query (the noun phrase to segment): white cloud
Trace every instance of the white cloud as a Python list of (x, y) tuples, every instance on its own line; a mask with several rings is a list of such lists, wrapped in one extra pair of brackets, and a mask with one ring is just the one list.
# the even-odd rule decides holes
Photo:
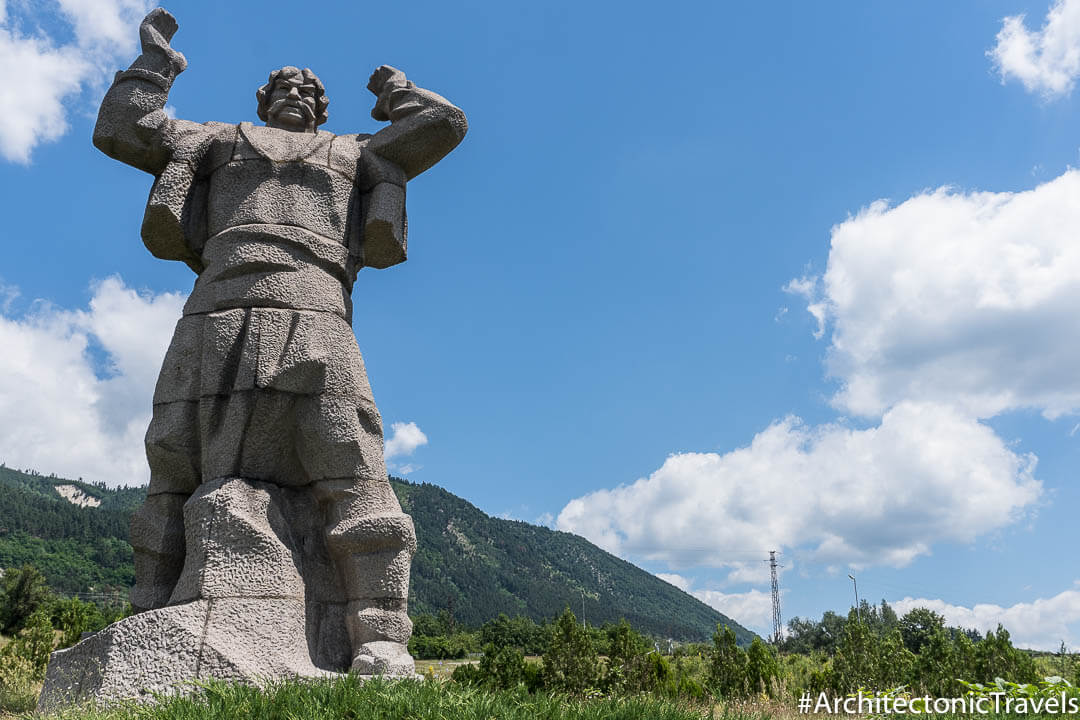
[(1075, 310), (1080, 304), (1080, 202), (1080, 171), (1072, 170), (1032, 190), (1018, 193), (958, 192), (945, 188), (919, 194), (895, 207), (879, 200), (833, 228), (831, 250), (820, 290), (809, 310), (822, 305), (833, 328), (827, 363), (829, 373), (843, 384), (833, 401), (843, 411), (874, 418), (900, 401), (926, 401), (952, 404), (977, 417), (989, 417), (1018, 408), (1037, 408), (1050, 418), (1080, 410), (1080, 315)]
[(28, 163), (32, 149), (39, 143), (55, 140), (64, 134), (68, 128), (63, 100), (79, 90), (89, 67), (74, 48), (54, 48), (46, 39), (20, 36), (0, 26), (0, 67), (19, 68), (19, 82), (0, 83), (0, 106), (20, 109), (0, 115), (0, 154), (10, 161)]
[(691, 581), (681, 575), (672, 573), (656, 573), (657, 577), (680, 589), (685, 591), (688, 590), (691, 585)]
[(808, 428), (795, 417), (778, 421), (756, 436), (749, 446), (726, 453), (686, 453), (671, 455), (656, 472), (628, 486), (594, 492), (569, 502), (557, 517), (557, 528), (582, 535), (615, 555), (639, 557), (674, 568), (704, 565), (748, 571), (738, 559), (746, 547), (806, 548), (809, 559), (845, 565), (906, 565), (941, 541), (969, 543), (979, 536), (1012, 523), (1039, 499), (1042, 485), (1033, 476), (1035, 457), (1013, 453), (988, 427), (945, 405), (904, 403), (886, 412), (879, 426), (861, 431), (836, 424)]
[[(111, 76), (117, 62), (135, 52), (138, 22), (149, 8), (147, 0), (58, 0), (53, 3), (12, 6), (0, 5), (0, 68), (18, 68), (19, 81), (0, 84), (0, 106), (20, 110), (0, 115), (0, 155), (12, 162), (28, 163), (33, 149), (40, 143), (56, 140), (68, 130), (69, 100), (94, 83)], [(58, 43), (45, 26), (73, 35), (69, 42)], [(33, 17), (17, 12), (30, 7), (38, 12)]]
[(97, 284), (87, 310), (66, 310), (38, 302), (28, 314), (14, 317), (6, 307), (0, 317), (0, 408), (0, 459), (9, 465), (114, 484), (147, 483), (149, 473), (141, 442), (149, 421), (154, 382), (185, 297), (179, 293), (138, 294), (116, 276)]
[(714, 590), (690, 590), (690, 594), (741, 625), (763, 635), (771, 634), (772, 613), (771, 594), (754, 588), (746, 592), (736, 593), (725, 593)]
[(826, 371), (840, 384), (832, 403), (843, 413), (868, 419), (872, 426), (853, 429), (844, 420), (810, 428), (794, 417), (774, 422), (746, 446), (726, 453), (677, 453), (645, 479), (571, 500), (557, 517), (558, 528), (581, 534), (615, 554), (647, 560), (671, 570), (699, 566), (729, 569), (726, 583), (764, 584), (767, 573), (746, 563), (743, 548), (796, 550), (805, 560), (836, 569), (874, 565), (903, 567), (941, 543), (966, 543), (1011, 525), (1034, 510), (1043, 492), (1034, 474), (1037, 457), (1014, 450), (981, 421), (1018, 409), (1036, 409), (1050, 419), (1080, 411), (1080, 274), (1080, 171), (1070, 170), (1030, 191), (1011, 193), (967, 192), (946, 188), (923, 192), (896, 206), (879, 200), (833, 228), (826, 272), (793, 279), (782, 289), (805, 299), (819, 338), (828, 337)]
[(656, 573), (657, 577), (690, 594), (743, 626), (762, 634), (771, 633), (772, 613), (771, 594), (754, 589), (745, 592), (725, 593), (717, 590), (695, 588), (695, 579), (672, 573)]
[(1070, 648), (1080, 641), (1077, 623), (1080, 623), (1080, 589), (1069, 589), (1049, 598), (1040, 598), (1030, 602), (1020, 603), (1007, 607), (991, 604), (977, 604), (970, 608), (947, 603), (939, 599), (913, 598), (907, 597), (891, 604), (898, 614), (903, 614), (917, 607), (926, 607), (944, 616), (948, 625), (977, 629), (984, 633), (989, 630), (996, 630), (999, 623), (1008, 629), (1014, 646), (1051, 651), (1058, 650), (1063, 640)]
[(89, 49), (101, 48), (104, 52), (112, 54), (134, 48), (137, 37), (138, 24), (152, 6), (145, 0), (57, 0), (63, 15), (73, 27), (74, 33), (80, 46)]
[(826, 323), (826, 305), (818, 300), (818, 277), (804, 277), (792, 280), (782, 288), (785, 292), (803, 297), (807, 302), (807, 311), (816, 319), (817, 327), (813, 334), (816, 339), (820, 339), (824, 335)]
[[(733, 562), (725, 580), (729, 584), (765, 584), (770, 583), (771, 579), (770, 569), (767, 563), (762, 561), (754, 562)], [(778, 568), (778, 577), (782, 575), (787, 567)]]
[(428, 443), (428, 438), (414, 422), (394, 422), (391, 426), (392, 434), (385, 442), (384, 453), (386, 460), (395, 457), (411, 455), (417, 448)]
[(994, 48), (988, 52), (1004, 82), (1011, 77), (1019, 79), (1029, 92), (1038, 92), (1048, 99), (1068, 94), (1072, 89), (1080, 69), (1080, 0), (1057, 0), (1050, 8), (1041, 30), (1033, 31), (1026, 27), (1024, 15), (1006, 17), (996, 37), (997, 42)]

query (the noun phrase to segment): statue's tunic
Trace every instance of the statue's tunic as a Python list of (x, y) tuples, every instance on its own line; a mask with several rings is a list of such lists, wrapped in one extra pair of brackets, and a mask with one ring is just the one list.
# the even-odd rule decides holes
[[(154, 418), (147, 436), (154, 492), (192, 492), (200, 482), (225, 477), (261, 479), (285, 485), (305, 485), (326, 479), (384, 477), (381, 425), (351, 326), (351, 287), (362, 258), (361, 231), (363, 196), (378, 184), (369, 181), (373, 175), (404, 195), (404, 173), (373, 157), (365, 160), (371, 171), (364, 172), (366, 136), (299, 133), (248, 124), (196, 126), (177, 123), (161, 135), (172, 144), (171, 155), (196, 168), (185, 202), (201, 206), (187, 212), (189, 225), (205, 224), (205, 238), (199, 251), (200, 271), (165, 361), (154, 398)], [(187, 229), (188, 237), (199, 237), (203, 227)]]

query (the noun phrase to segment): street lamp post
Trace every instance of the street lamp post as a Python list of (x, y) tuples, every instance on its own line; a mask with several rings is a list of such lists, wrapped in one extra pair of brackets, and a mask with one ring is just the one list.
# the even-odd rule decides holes
[(861, 609), (858, 595), (856, 578), (852, 575), (848, 573), (848, 576), (853, 582), (855, 596), (855, 600), (858, 620), (861, 625)]

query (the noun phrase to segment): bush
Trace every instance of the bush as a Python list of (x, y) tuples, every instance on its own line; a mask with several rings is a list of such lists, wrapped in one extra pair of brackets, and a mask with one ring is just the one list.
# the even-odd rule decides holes
[(572, 611), (568, 607), (556, 622), (549, 645), (543, 656), (544, 685), (549, 689), (563, 692), (580, 694), (598, 685), (599, 675), (599, 664), (598, 655), (586, 630), (578, 625)]
[(751, 693), (761, 693), (773, 695), (775, 686), (779, 676), (779, 666), (773, 651), (756, 635), (747, 653), (746, 676), (746, 682), (747, 690)]
[(477, 664), (467, 663), (458, 666), (451, 672), (451, 680), (456, 683), (469, 686), (481, 686), (484, 682), (484, 677)]
[(32, 566), (26, 565), (19, 569), (9, 569), (0, 580), (0, 632), (11, 634), (21, 629), (30, 616), (49, 601), (51, 594), (43, 574)]
[(449, 636), (411, 636), (408, 646), (409, 651), (416, 659), (461, 659), (468, 655), (471, 636), (467, 636), (462, 633)]
[(721, 628), (719, 624), (713, 638), (714, 644), (710, 660), (708, 686), (713, 693), (724, 698), (740, 697), (746, 695), (746, 666), (748, 661), (746, 652), (737, 646), (735, 633), (727, 624)]
[(549, 644), (550, 636), (549, 628), (537, 624), (531, 618), (520, 616), (511, 619), (505, 613), (500, 615), (484, 624), (480, 629), (480, 641), (482, 645), (492, 644), (497, 648), (510, 646), (520, 648), (526, 655), (538, 655), (543, 653)]
[(832, 689), (838, 693), (851, 692), (861, 687), (873, 687), (880, 678), (878, 646), (877, 640), (866, 625), (859, 621), (853, 610), (844, 627), (841, 641), (832, 665), (830, 680)]
[(62, 635), (58, 648), (68, 648), (78, 642), (84, 632), (92, 632), (102, 629), (107, 624), (105, 616), (95, 604), (81, 601), (76, 598), (65, 598), (53, 602), (49, 610), (52, 622), (56, 629), (61, 631)]
[(976, 678), (983, 682), (991, 682), (997, 677), (1007, 678), (1019, 683), (1033, 683), (1039, 680), (1033, 659), (1026, 653), (1013, 647), (1008, 631), (999, 623), (996, 633), (990, 630), (982, 641), (975, 645), (974, 665)]
[(40, 687), (35, 677), (34, 667), (30, 661), (18, 655), (6, 653), (0, 649), (0, 713), (24, 713), (32, 711), (35, 707)]
[(5, 664), (15, 658), (28, 663), (34, 680), (41, 680), (44, 676), (50, 654), (54, 648), (54, 630), (47, 614), (42, 610), (37, 610), (26, 622), (22, 632), (0, 650), (0, 664)]
[(484, 653), (479, 664), (479, 670), (485, 681), (489, 686), (499, 689), (509, 689), (523, 683), (525, 678), (526, 664), (522, 651), (516, 647), (506, 646), (497, 649), (493, 644), (487, 644), (484, 649)]

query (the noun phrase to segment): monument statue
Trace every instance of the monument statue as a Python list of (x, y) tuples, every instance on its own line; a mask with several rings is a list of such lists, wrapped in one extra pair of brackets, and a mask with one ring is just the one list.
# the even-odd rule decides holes
[(102, 103), (92, 142), (107, 155), (156, 176), (142, 224), (142, 239), (155, 257), (183, 261), (198, 274), (162, 366), (145, 442), (151, 474), (148, 496), (131, 523), (137, 580), (130, 599), (137, 613), (71, 648), (53, 654), (39, 708), (85, 698), (133, 697), (202, 676), (247, 679), (340, 672), (403, 675), (415, 672), (406, 646), (412, 630), (406, 606), (415, 532), (386, 478), (381, 422), (352, 329), (351, 290), (359, 268), (384, 268), (406, 260), (405, 183), (433, 165), (460, 143), (468, 127), (463, 113), (439, 95), (417, 87), (400, 71), (385, 65), (375, 70), (366, 86), (376, 97), (372, 117), (391, 123), (374, 134), (336, 135), (317, 129), (327, 118), (328, 96), (312, 70), (283, 66), (257, 91), (258, 115), (266, 126), (171, 119), (164, 110), (172, 83), (186, 67), (185, 57), (170, 46), (177, 21), (160, 7), (147, 15), (140, 28), (142, 55), (115, 78)]

